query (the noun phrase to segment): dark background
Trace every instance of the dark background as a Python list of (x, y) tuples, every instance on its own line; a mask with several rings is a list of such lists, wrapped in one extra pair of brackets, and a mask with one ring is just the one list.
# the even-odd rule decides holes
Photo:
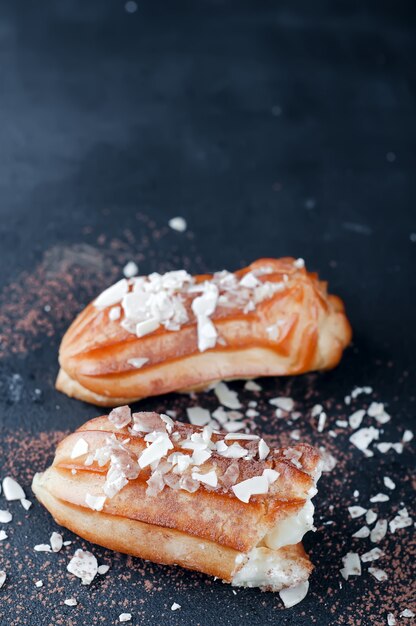
[[(355, 385), (372, 385), (375, 399), (385, 401), (393, 417), (383, 440), (398, 441), (405, 427), (414, 425), (416, 256), (416, 151), (415, 10), (412, 2), (138, 2), (136, 12), (128, 13), (120, 0), (56, 1), (0, 3), (0, 423), (3, 443), (2, 474), (11, 473), (23, 484), (29, 497), (31, 475), (46, 466), (61, 435), (100, 412), (96, 408), (68, 399), (53, 390), (60, 337), (73, 318), (94, 295), (118, 277), (125, 262), (134, 258), (142, 273), (185, 267), (191, 271), (233, 269), (262, 256), (301, 256), (343, 297), (354, 329), (354, 341), (339, 368), (326, 374), (264, 382), (265, 398), (291, 392), (306, 418), (297, 424), (305, 440), (328, 446), (340, 461), (335, 471), (322, 479), (318, 501), (317, 533), (305, 541), (316, 565), (308, 598), (296, 608), (282, 613), (278, 597), (249, 590), (232, 594), (230, 588), (197, 574), (146, 564), (93, 547), (100, 562), (113, 563), (109, 573), (86, 589), (64, 571), (72, 548), (55, 556), (33, 553), (33, 544), (46, 542), (55, 525), (37, 503), (26, 514), (17, 503), (9, 506), (15, 521), (6, 528), (10, 538), (0, 545), (0, 569), (7, 569), (8, 579), (0, 594), (0, 624), (57, 625), (114, 624), (122, 610), (134, 613), (133, 624), (375, 624), (385, 624), (387, 612), (411, 607), (412, 530), (402, 530), (384, 540), (388, 562), (373, 563), (389, 572), (389, 582), (380, 584), (366, 573), (345, 583), (339, 576), (342, 555), (365, 544), (353, 544), (346, 507), (355, 503), (351, 492), (359, 487), (366, 507), (370, 495), (385, 490), (380, 479), (386, 473), (398, 482), (385, 514), (393, 517), (403, 500), (410, 510), (412, 457), (406, 446), (403, 455), (390, 453), (365, 460), (341, 432), (336, 440), (317, 432), (307, 410), (318, 400), (327, 408), (331, 424), (349, 414), (342, 401)], [(139, 407), (177, 408), (182, 419), (190, 399), (173, 395), (141, 403)], [(259, 425), (270, 435), (288, 436), (265, 401)], [(178, 214), (186, 218), (189, 230), (183, 234), (168, 229), (167, 221)], [(334, 525), (321, 525), (332, 502)], [(78, 607), (64, 607), (63, 598), (76, 596)], [(214, 399), (208, 394), (197, 401), (214, 409)], [(236, 384), (244, 403), (254, 397)], [(173, 600), (183, 605), (178, 613), (169, 611)], [(33, 586), (39, 578), (45, 582), (41, 591)]]

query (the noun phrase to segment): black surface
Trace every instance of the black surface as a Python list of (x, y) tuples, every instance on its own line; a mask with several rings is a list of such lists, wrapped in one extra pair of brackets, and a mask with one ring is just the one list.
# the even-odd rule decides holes
[[(123, 262), (135, 258), (143, 273), (186, 266), (190, 271), (232, 269), (263, 256), (301, 256), (330, 283), (331, 290), (344, 298), (354, 330), (354, 343), (339, 368), (328, 374), (264, 383), (267, 395), (291, 392), (304, 413), (317, 401), (328, 402), (331, 422), (348, 414), (341, 401), (355, 385), (371, 385), (393, 416), (383, 440), (394, 441), (414, 423), (416, 251), (415, 176), (416, 168), (415, 17), (412, 3), (320, 2), (283, 3), (259, 2), (140, 3), (132, 15), (117, 0), (89, 2), (62, 1), (0, 4), (0, 306), (2, 338), (0, 368), (0, 422), (3, 435), (4, 471), (13, 472), (29, 492), (30, 477), (50, 460), (57, 431), (71, 430), (100, 411), (60, 395), (53, 388), (60, 336), (72, 318), (95, 293), (120, 275)], [(401, 485), (391, 495), (390, 509), (396, 513), (402, 500), (411, 509), (410, 452), (366, 460), (348, 444), (347, 436), (317, 435), (309, 418), (296, 424), (307, 439), (338, 450), (343, 459), (335, 473), (323, 478), (318, 505), (319, 520), (328, 515), (328, 504), (335, 502), (334, 526), (323, 526), (306, 541), (317, 566), (306, 601), (291, 611), (281, 612), (278, 597), (249, 590), (233, 595), (230, 588), (205, 577), (142, 563), (93, 547), (100, 560), (113, 563), (108, 576), (85, 589), (64, 571), (71, 548), (57, 556), (33, 555), (33, 544), (45, 542), (55, 525), (37, 503), (27, 515), (13, 505), (14, 523), (7, 530), (11, 540), (0, 546), (0, 564), (10, 575), (0, 594), (1, 624), (113, 624), (122, 610), (134, 613), (134, 624), (359, 624), (385, 624), (387, 609), (396, 613), (410, 605), (409, 528), (388, 539), (389, 564), (376, 562), (393, 576), (384, 588), (367, 574), (339, 588), (341, 557), (352, 547), (346, 507), (354, 502), (352, 491), (358, 488), (366, 498), (384, 489), (380, 477), (387, 472)], [(175, 403), (182, 419), (189, 398), (171, 396), (140, 404), (161, 409)], [(166, 227), (169, 217), (184, 215), (190, 228), (183, 236)], [(77, 596), (79, 607), (63, 607), (64, 597)], [(281, 431), (282, 424), (260, 424), (269, 433)], [(173, 600), (183, 605), (178, 613), (169, 611)], [(32, 583), (41, 577), (46, 584), (40, 592)], [(236, 385), (245, 401), (253, 397)], [(215, 406), (208, 395), (199, 402)], [(50, 295), (52, 311), (43, 311)], [(144, 579), (155, 585), (145, 592)]]

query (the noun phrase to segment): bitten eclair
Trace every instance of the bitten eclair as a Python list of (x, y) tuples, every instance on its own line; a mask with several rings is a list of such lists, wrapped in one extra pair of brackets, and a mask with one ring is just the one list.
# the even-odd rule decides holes
[(116, 406), (146, 397), (175, 391), (202, 389), (219, 380), (244, 379), (295, 374), (334, 367), (339, 361), (351, 338), (351, 331), (341, 299), (327, 293), (326, 284), (318, 279), (317, 275), (307, 272), (301, 259), (261, 259), (236, 272), (221, 271), (210, 275), (192, 276), (183, 270), (124, 279), (108, 288), (77, 317), (63, 338), (59, 358), (61, 367), (56, 384), (58, 389), (68, 395), (103, 406)]
[(34, 477), (32, 490), (59, 523), (84, 538), (105, 547), (163, 564), (175, 564), (217, 577), (235, 586), (258, 587), (263, 590), (279, 591), (290, 589), (292, 599), (305, 596), (312, 566), (301, 544), (302, 536), (313, 527), (313, 505), (310, 499), (317, 493), (316, 484), (322, 470), (319, 452), (309, 445), (300, 444), (271, 450), (263, 439), (255, 435), (217, 432), (208, 426), (202, 428), (176, 422), (166, 415), (146, 412), (132, 414), (127, 405), (112, 410), (108, 417), (100, 417), (88, 422), (60, 443), (51, 467)]

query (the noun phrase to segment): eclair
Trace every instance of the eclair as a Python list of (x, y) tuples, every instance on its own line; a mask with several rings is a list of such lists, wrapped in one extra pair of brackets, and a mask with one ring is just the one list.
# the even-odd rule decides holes
[(33, 489), (37, 497), (59, 523), (85, 539), (105, 547), (162, 564), (174, 564), (220, 578), (231, 585), (287, 593), (293, 602), (306, 594), (312, 566), (301, 544), (303, 534), (313, 528), (313, 498), (321, 471), (320, 452), (305, 443), (272, 450), (260, 436), (241, 433), (223, 433), (174, 421), (167, 415), (142, 412), (133, 414), (127, 405), (112, 409), (111, 414), (89, 421), (59, 444), (53, 464), (43, 473), (34, 476)]
[(103, 406), (114, 406), (174, 391), (201, 390), (220, 380), (247, 379), (263, 376), (290, 375), (335, 367), (351, 338), (351, 331), (341, 299), (327, 293), (326, 285), (315, 274), (307, 272), (302, 259), (261, 259), (236, 272), (221, 271), (208, 275), (193, 276), (182, 270), (123, 279), (105, 290), (77, 317), (64, 336), (59, 352), (60, 370), (56, 383), (57, 389), (73, 397)]

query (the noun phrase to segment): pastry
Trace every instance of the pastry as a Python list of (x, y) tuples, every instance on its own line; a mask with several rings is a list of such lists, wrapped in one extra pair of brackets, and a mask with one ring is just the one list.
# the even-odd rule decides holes
[(302, 444), (271, 450), (264, 440), (255, 435), (215, 433), (209, 426), (202, 428), (176, 422), (166, 415), (146, 412), (131, 414), (128, 405), (111, 410), (110, 415), (91, 420), (59, 444), (53, 464), (42, 474), (35, 475), (32, 490), (59, 523), (84, 538), (105, 547), (163, 564), (175, 564), (217, 577), (235, 586), (259, 587), (263, 590), (279, 591), (290, 588), (296, 596), (305, 595), (312, 566), (301, 544), (304, 533), (313, 528), (313, 506), (311, 499), (317, 492), (316, 483), (320, 475), (321, 461), (319, 452), (311, 446)]
[(59, 358), (61, 367), (56, 384), (57, 389), (69, 395), (98, 405), (111, 406), (132, 402), (145, 397), (181, 390), (199, 390), (219, 380), (243, 379), (265, 376), (289, 375), (335, 367), (351, 338), (351, 332), (341, 299), (327, 293), (326, 283), (319, 281), (317, 275), (307, 272), (301, 259), (262, 259), (235, 273), (225, 271), (193, 277), (183, 270), (122, 280), (105, 291), (78, 316), (66, 333), (61, 344)]

